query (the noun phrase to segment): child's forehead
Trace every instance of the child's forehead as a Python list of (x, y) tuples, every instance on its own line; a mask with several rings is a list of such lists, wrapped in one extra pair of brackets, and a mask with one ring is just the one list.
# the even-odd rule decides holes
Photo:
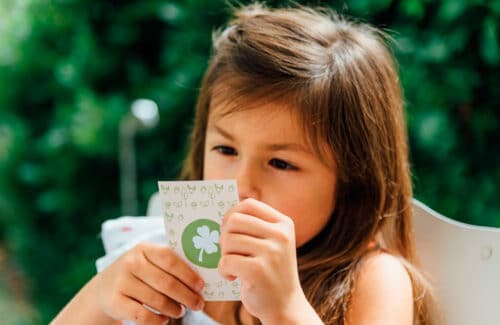
[[(293, 100), (294, 96), (290, 93), (285, 95), (282, 91), (274, 89), (274, 87), (261, 84), (251, 88), (252, 83), (239, 76), (230, 75), (222, 81), (220, 80), (214, 84), (211, 92), (208, 110), (208, 117), (207, 121), (209, 125), (226, 118), (231, 119), (234, 117), (245, 115), (248, 117), (252, 117), (260, 115), (265, 112), (264, 119), (266, 115), (270, 117), (280, 112), (289, 121), (300, 128), (304, 125), (303, 113)], [(245, 114), (237, 114), (241, 112)]]
[(209, 107), (208, 124), (212, 124), (223, 119), (230, 120), (237, 119), (241, 116), (244, 116), (244, 120), (252, 121), (259, 117), (264, 120), (271, 120), (278, 116), (283, 120), (286, 120), (289, 125), (297, 128), (302, 129), (303, 122), (301, 117), (300, 110), (292, 104), (281, 100), (271, 100), (270, 98), (247, 95), (235, 97), (228, 96), (224, 99), (215, 100), (210, 103)]
[[(255, 125), (255, 129), (261, 127), (266, 128), (272, 125), (278, 129), (285, 128), (297, 135), (296, 139), (301, 139), (298, 141), (308, 147), (312, 147), (317, 155), (324, 157), (330, 157), (325, 160), (331, 162), (333, 158), (331, 149), (323, 138), (319, 137), (317, 133), (312, 132), (313, 128), (307, 126), (301, 110), (293, 106), (289, 103), (278, 101), (266, 101), (258, 98), (254, 101), (248, 99), (246, 100), (238, 100), (238, 104), (232, 101), (210, 105), (210, 110), (207, 124), (207, 131), (213, 130), (217, 130), (219, 126), (234, 128), (237, 124), (241, 127), (241, 123), (243, 123)], [(276, 121), (280, 118), (283, 123), (267, 123), (270, 121)]]

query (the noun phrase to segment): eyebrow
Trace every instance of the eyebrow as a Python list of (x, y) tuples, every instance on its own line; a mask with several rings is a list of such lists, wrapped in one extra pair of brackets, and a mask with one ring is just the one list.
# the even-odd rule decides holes
[[(286, 150), (304, 152), (310, 154), (312, 152), (302, 145), (297, 143), (275, 143), (273, 144), (269, 144), (265, 146), (266, 149), (272, 151), (281, 151)], [(234, 139), (233, 135), (232, 135), (228, 132), (217, 125), (213, 124), (207, 128), (209, 129), (207, 130), (213, 129), (227, 139), (233, 141)]]
[(208, 128), (208, 130), (213, 129), (214, 129), (220, 134), (224, 137), (230, 140), (234, 140), (234, 138), (231, 134), (220, 127), (214, 124), (211, 124)]

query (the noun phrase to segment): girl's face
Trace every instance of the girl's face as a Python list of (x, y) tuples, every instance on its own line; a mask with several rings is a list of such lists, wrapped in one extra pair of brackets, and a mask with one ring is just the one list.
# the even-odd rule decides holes
[(332, 157), (319, 157), (307, 143), (305, 134), (295, 116), (287, 109), (275, 104), (267, 104), (259, 107), (226, 114), (222, 107), (211, 107), (207, 130), (204, 157), (204, 179), (237, 179), (240, 200), (250, 197), (266, 203), (294, 220), (297, 246), (301, 246), (318, 234), (327, 223), (334, 208), (336, 180), (336, 174), (332, 166)]

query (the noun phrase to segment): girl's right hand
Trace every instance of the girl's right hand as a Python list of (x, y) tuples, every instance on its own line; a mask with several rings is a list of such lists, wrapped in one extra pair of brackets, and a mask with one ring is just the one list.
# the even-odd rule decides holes
[[(175, 318), (183, 317), (185, 310), (185, 306), (194, 310), (202, 310), (204, 303), (201, 292), (204, 286), (203, 279), (169, 248), (152, 244), (141, 243), (126, 253), (100, 273), (94, 278), (97, 301), (102, 311), (110, 317), (117, 320), (131, 320), (138, 324), (164, 324), (170, 317)], [(155, 314), (142, 305), (144, 304), (158, 311), (162, 314), (160, 315)]]

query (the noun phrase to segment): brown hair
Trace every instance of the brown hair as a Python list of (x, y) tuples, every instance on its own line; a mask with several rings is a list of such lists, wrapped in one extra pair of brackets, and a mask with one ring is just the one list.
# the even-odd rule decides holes
[(333, 156), (338, 179), (335, 209), (328, 224), (317, 236), (298, 250), (299, 273), (303, 289), (310, 302), (326, 324), (344, 323), (356, 277), (370, 240), (377, 237), (377, 244), (384, 250), (399, 258), (407, 269), (412, 280), (414, 297), (415, 324), (431, 324), (432, 293), (426, 280), (415, 266), (415, 249), (412, 221), (412, 190), (409, 167), (406, 128), (403, 112), (403, 100), (396, 66), (392, 55), (386, 44), (387, 37), (380, 31), (368, 25), (355, 23), (339, 16), (330, 10), (303, 7), (268, 9), (259, 3), (235, 10), (235, 17), (226, 28), (214, 34), (214, 52), (203, 80), (198, 100), (194, 126), (191, 137), (191, 146), (180, 178), (187, 179), (203, 179), (203, 169), (205, 134), (210, 108), (214, 101), (222, 101), (235, 109), (244, 109), (239, 104), (252, 102), (253, 107), (264, 101), (277, 101), (295, 109), (318, 155), (326, 154), (320, 143), (326, 143)]

